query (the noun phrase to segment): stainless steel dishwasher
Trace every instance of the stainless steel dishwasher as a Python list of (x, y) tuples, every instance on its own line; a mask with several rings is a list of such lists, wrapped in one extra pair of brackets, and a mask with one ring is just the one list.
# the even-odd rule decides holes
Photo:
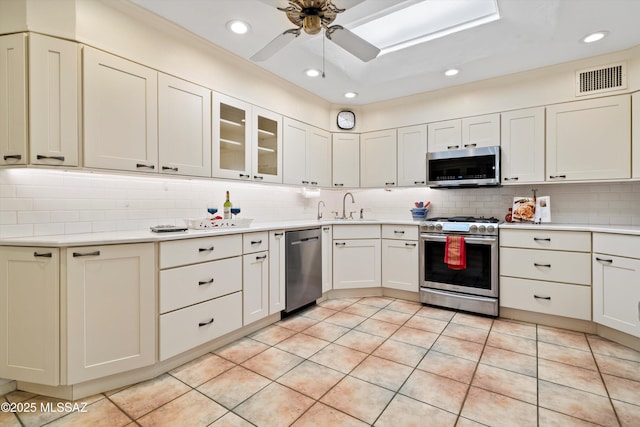
[(319, 228), (290, 231), (285, 233), (286, 249), (285, 259), (286, 269), (286, 307), (284, 311), (288, 313), (312, 302), (321, 297), (322, 291), (321, 232)]

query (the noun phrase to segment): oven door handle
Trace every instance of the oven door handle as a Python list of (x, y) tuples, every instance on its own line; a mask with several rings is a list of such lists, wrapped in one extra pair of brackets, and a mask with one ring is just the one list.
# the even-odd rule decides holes
[[(470, 237), (464, 236), (465, 242), (472, 244), (482, 244), (489, 245), (493, 244), (497, 242), (497, 237)], [(424, 235), (424, 234), (420, 236), (421, 240), (425, 241), (440, 242), (446, 242), (446, 235)]]

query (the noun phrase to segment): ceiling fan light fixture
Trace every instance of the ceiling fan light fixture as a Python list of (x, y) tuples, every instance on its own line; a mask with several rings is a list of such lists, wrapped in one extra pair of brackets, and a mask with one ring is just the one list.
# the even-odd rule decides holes
[(316, 15), (309, 15), (304, 17), (303, 22), (303, 28), (306, 33), (312, 35), (318, 34), (322, 28), (322, 22), (320, 16)]
[(239, 20), (233, 20), (228, 22), (227, 21), (226, 27), (232, 32), (239, 35), (246, 34), (250, 29), (250, 25), (247, 23), (243, 21)]

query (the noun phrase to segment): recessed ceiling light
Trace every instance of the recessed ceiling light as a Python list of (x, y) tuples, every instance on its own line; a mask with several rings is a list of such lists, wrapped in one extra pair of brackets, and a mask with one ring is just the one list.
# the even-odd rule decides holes
[(445, 71), (444, 75), (449, 77), (457, 75), (459, 72), (459, 70), (457, 69), (450, 69), (446, 71)]
[(600, 31), (587, 35), (581, 40), (585, 43), (590, 43), (598, 41), (602, 39), (608, 35), (608, 31)]
[(318, 77), (321, 73), (319, 70), (315, 69), (307, 69), (306, 71), (305, 69), (305, 74), (309, 77)]
[(350, 98), (348, 99), (354, 98), (358, 96), (358, 93), (354, 92), (346, 92), (344, 95), (345, 98)]
[(236, 34), (245, 34), (249, 31), (250, 27), (249, 24), (243, 21), (239, 20), (233, 20), (228, 22), (227, 21), (226, 27), (231, 31)]

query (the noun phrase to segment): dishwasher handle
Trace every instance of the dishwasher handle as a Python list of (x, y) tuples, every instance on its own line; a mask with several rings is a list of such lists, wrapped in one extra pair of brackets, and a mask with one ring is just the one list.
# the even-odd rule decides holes
[(312, 236), (314, 237), (302, 238), (301, 239), (296, 241), (293, 241), (289, 244), (294, 245), (299, 245), (305, 243), (307, 243), (314, 240), (319, 240), (319, 237), (317, 236)]

